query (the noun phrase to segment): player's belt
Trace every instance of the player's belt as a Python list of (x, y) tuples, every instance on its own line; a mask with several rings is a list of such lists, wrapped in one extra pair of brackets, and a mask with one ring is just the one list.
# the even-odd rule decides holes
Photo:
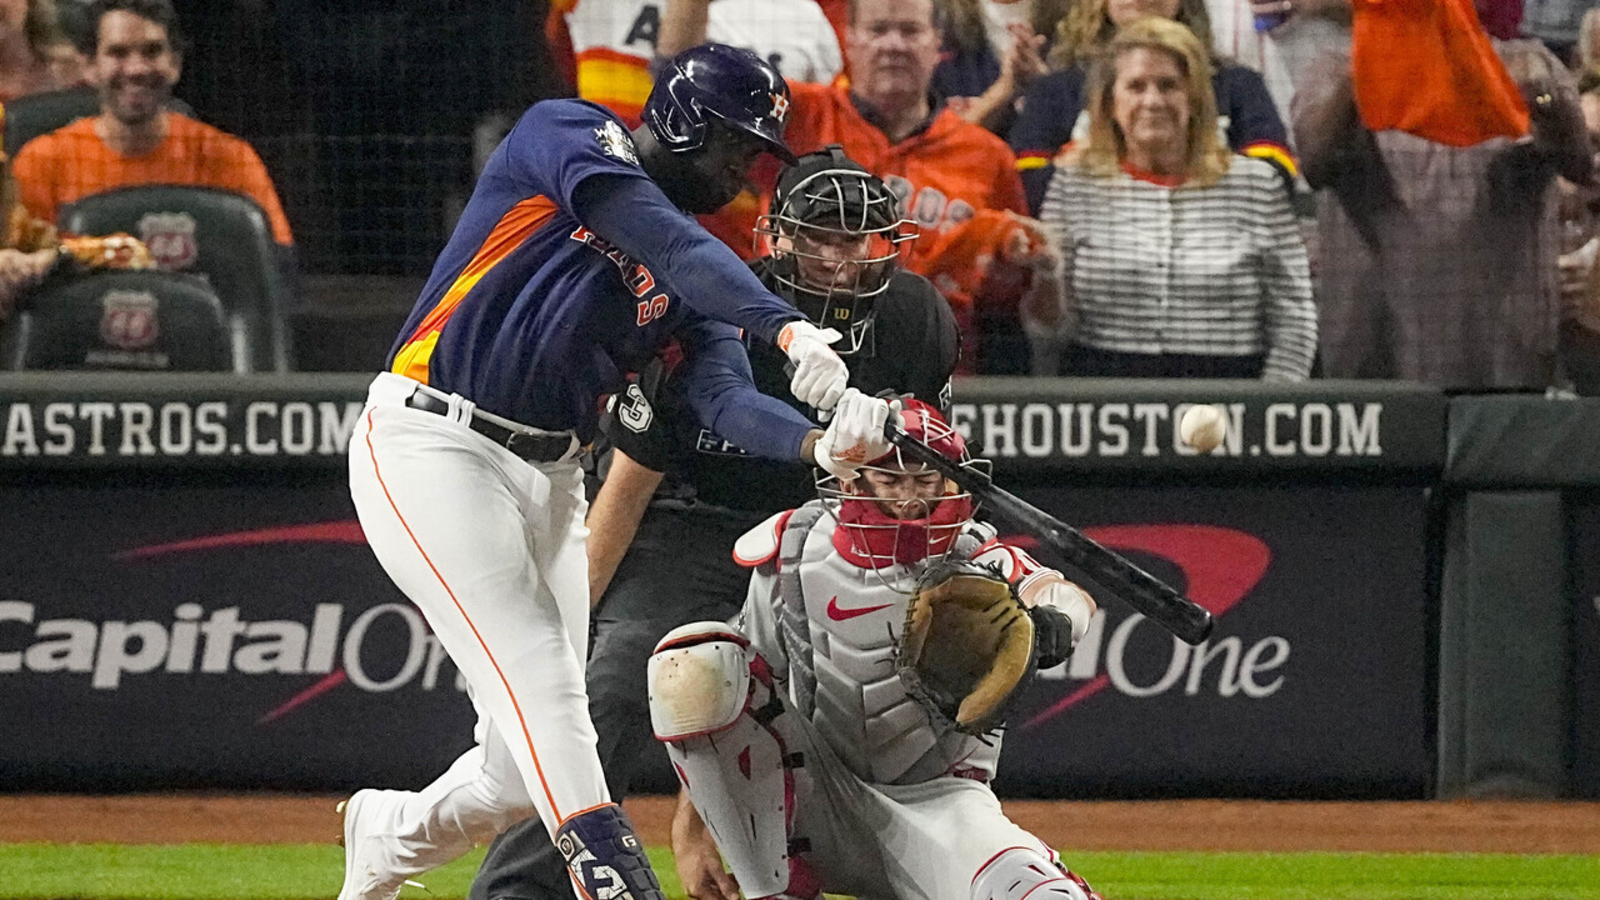
[[(470, 429), (488, 438), (525, 461), (548, 463), (575, 456), (580, 446), (573, 432), (546, 432), (521, 425), (480, 410), (475, 410), (467, 423)], [(411, 408), (444, 416), (450, 416), (450, 404), (447, 398), (419, 389), (405, 403)]]

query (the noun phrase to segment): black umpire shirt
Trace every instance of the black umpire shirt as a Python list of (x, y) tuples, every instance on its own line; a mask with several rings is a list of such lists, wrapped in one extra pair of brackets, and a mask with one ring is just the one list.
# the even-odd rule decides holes
[[(659, 363), (610, 404), (600, 426), (611, 443), (639, 463), (665, 475), (651, 508), (686, 510), (747, 520), (751, 525), (772, 514), (801, 505), (816, 496), (813, 470), (805, 465), (754, 458), (703, 427), (685, 401), (671, 370)], [(958, 360), (959, 342), (956, 322), (947, 302), (925, 278), (903, 271), (895, 271), (886, 290), (875, 299), (875, 316), (859, 351), (842, 356), (850, 372), (849, 385), (871, 396), (886, 391), (910, 394), (949, 413), (949, 378)], [(783, 399), (813, 419), (815, 413), (791, 395), (786, 356), (773, 345), (746, 343), (755, 384), (762, 393)], [(763, 259), (751, 266), (769, 288), (776, 286)], [(848, 322), (837, 323), (843, 332)]]

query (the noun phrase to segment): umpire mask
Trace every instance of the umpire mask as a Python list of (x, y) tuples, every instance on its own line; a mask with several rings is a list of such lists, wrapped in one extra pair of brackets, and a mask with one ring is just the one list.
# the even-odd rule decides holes
[(899, 216), (899, 202), (882, 181), (845, 155), (838, 144), (804, 156), (780, 176), (768, 213), (759, 218), (756, 228), (758, 251), (769, 255), (769, 270), (779, 292), (819, 327), (834, 327), (846, 337), (833, 348), (843, 355), (859, 351), (870, 339), (874, 300), (887, 289), (904, 243), (917, 237), (917, 226)]

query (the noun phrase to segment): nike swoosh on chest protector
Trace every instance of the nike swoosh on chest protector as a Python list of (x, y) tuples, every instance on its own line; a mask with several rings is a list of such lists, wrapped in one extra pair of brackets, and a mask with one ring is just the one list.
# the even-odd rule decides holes
[(888, 608), (893, 605), (892, 603), (873, 606), (849, 609), (841, 608), (838, 604), (838, 598), (835, 594), (830, 600), (827, 606), (826, 611), (829, 618), (834, 621), (841, 622)]

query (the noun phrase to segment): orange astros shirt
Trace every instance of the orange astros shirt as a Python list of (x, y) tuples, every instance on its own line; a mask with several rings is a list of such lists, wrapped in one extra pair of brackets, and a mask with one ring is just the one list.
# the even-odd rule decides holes
[[(844, 87), (791, 82), (792, 101), (785, 132), (786, 142), (798, 156), (838, 142), (849, 156), (881, 179), (900, 198), (902, 215), (918, 223), (922, 233), (903, 262), (905, 269), (932, 279), (951, 304), (970, 341), (973, 335), (971, 320), (974, 296), (983, 295), (985, 303), (1014, 304), (1014, 286), (994, 291), (982, 288), (993, 262), (1001, 260), (1008, 229), (997, 228), (992, 216), (977, 217), (981, 210), (1003, 210), (1026, 215), (1026, 197), (1012, 151), (1003, 140), (946, 108), (936, 113), (924, 128), (892, 145), (885, 133), (864, 118)], [(780, 166), (765, 157), (751, 176), (761, 196), (746, 192), (716, 215), (699, 217), (702, 224), (745, 258), (752, 256), (751, 235), (759, 214), (767, 207)]]
[[(902, 214), (918, 223), (924, 233), (907, 265), (920, 274), (930, 261), (923, 256), (936, 240), (970, 220), (979, 209), (997, 209), (1026, 214), (1026, 201), (1012, 151), (1000, 138), (945, 108), (934, 115), (925, 128), (892, 145), (885, 134), (861, 115), (845, 88), (795, 82), (784, 139), (798, 156), (834, 143), (842, 144), (848, 156), (882, 179), (901, 200)], [(767, 205), (779, 169), (769, 161), (751, 173), (761, 196), (744, 196), (716, 215), (701, 217), (702, 223), (742, 254), (748, 254), (756, 217)]]
[(264, 209), (278, 244), (289, 245), (294, 240), (274, 187), (258, 154), (244, 141), (181, 114), (167, 112), (169, 135), (156, 149), (140, 157), (124, 157), (108, 147), (95, 131), (95, 117), (85, 118), (29, 142), (16, 154), (12, 172), (20, 187), (22, 203), (34, 217), (55, 223), (60, 208), (81, 198), (116, 188), (148, 184), (191, 185), (234, 191), (250, 197)]

